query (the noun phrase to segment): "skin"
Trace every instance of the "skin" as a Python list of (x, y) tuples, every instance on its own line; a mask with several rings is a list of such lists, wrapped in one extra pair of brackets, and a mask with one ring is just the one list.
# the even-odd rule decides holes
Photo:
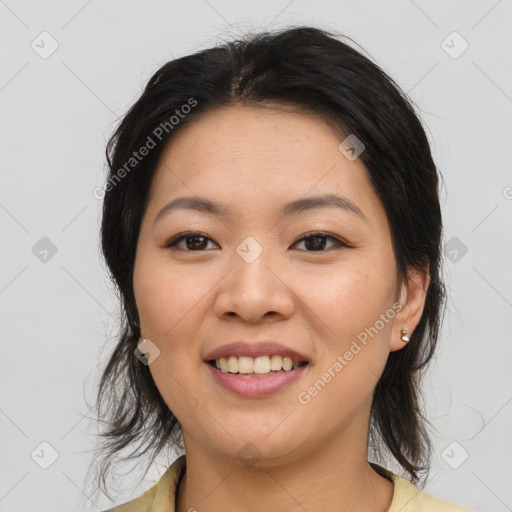
[[(163, 154), (153, 182), (138, 241), (134, 273), (134, 289), (143, 335), (161, 351), (149, 368), (160, 393), (182, 425), (188, 468), (177, 493), (176, 512), (194, 507), (198, 512), (287, 510), (292, 511), (387, 511), (392, 501), (393, 483), (379, 475), (367, 462), (367, 444), (372, 395), (390, 352), (404, 347), (399, 330), (406, 328), (410, 337), (420, 319), (429, 282), (428, 273), (411, 272), (407, 283), (399, 283), (386, 213), (368, 179), (366, 168), (359, 158), (351, 162), (338, 148), (344, 137), (319, 117), (270, 107), (257, 109), (237, 105), (210, 112), (178, 131)], [(208, 352), (231, 341), (271, 338), (308, 356), (312, 363), (298, 380), (268, 398), (237, 397), (215, 383), (202, 359)], [(297, 394), (310, 388), (362, 332), (399, 301), (401, 309), (308, 404), (298, 403)], [(332, 207), (310, 210), (279, 220), (276, 211), (286, 201), (336, 192), (350, 199), (362, 211), (366, 220), (350, 211)], [(155, 220), (157, 214), (169, 201), (181, 196), (202, 196), (229, 206), (234, 215), (223, 217), (188, 209), (176, 210)], [(248, 235), (256, 239), (264, 251), (253, 263), (247, 263), (235, 250)], [(318, 239), (319, 249), (302, 238), (314, 230), (325, 231), (351, 245), (339, 247), (330, 237)], [(244, 464), (237, 452), (250, 441), (256, 448), (260, 459), (253, 465)], [(165, 247), (171, 238), (188, 231), (198, 231), (208, 239), (181, 240), (176, 251)]]

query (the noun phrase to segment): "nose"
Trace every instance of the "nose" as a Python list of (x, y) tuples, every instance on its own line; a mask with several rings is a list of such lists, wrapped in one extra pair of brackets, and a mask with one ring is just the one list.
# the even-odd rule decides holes
[(233, 255), (231, 271), (221, 281), (214, 304), (215, 314), (222, 319), (229, 317), (239, 317), (248, 323), (259, 323), (265, 318), (275, 321), (291, 317), (294, 311), (296, 298), (286, 278), (286, 272), (273, 262), (270, 254), (264, 250), (258, 258), (251, 262), (247, 261), (237, 253)]

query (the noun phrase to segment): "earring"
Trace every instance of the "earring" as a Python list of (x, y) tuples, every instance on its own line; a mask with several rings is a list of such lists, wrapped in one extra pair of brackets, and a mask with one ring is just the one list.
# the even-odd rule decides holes
[(410, 342), (409, 337), (407, 337), (407, 329), (402, 329), (401, 332), (401, 340), (406, 343)]
[(146, 339), (141, 335), (138, 341), (137, 347), (135, 353), (136, 357), (147, 366), (149, 365), (149, 359), (150, 355), (149, 352), (146, 352)]

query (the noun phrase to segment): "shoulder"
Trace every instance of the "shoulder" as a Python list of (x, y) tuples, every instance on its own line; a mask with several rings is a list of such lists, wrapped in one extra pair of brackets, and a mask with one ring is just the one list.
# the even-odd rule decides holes
[(102, 512), (148, 512), (152, 510), (151, 507), (154, 500), (155, 493), (158, 483), (157, 483), (142, 495), (130, 501), (104, 511)]
[(397, 475), (391, 474), (395, 488), (391, 505), (388, 512), (471, 512), (469, 510), (420, 490), (413, 484), (409, 481)]
[(471, 512), (469, 510), (420, 490), (410, 481), (395, 474), (377, 463), (371, 462), (370, 464), (377, 473), (393, 482), (394, 490), (391, 504), (387, 512)]
[(185, 469), (185, 456), (183, 455), (176, 459), (160, 478), (158, 482), (140, 496), (130, 501), (102, 512), (174, 512), (174, 504), (176, 489), (178, 483)]

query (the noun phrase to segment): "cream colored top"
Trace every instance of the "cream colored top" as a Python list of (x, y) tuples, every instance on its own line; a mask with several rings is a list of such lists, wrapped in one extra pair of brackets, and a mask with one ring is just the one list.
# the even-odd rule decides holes
[[(175, 512), (175, 495), (179, 482), (185, 471), (186, 463), (185, 455), (182, 455), (169, 467), (156, 484), (136, 499), (103, 512)], [(378, 465), (371, 463), (378, 472), (392, 481), (394, 485), (394, 490), (392, 502), (388, 512), (470, 512), (470, 511), (444, 500), (435, 497), (427, 493), (418, 490), (416, 486), (406, 479), (396, 475)]]

